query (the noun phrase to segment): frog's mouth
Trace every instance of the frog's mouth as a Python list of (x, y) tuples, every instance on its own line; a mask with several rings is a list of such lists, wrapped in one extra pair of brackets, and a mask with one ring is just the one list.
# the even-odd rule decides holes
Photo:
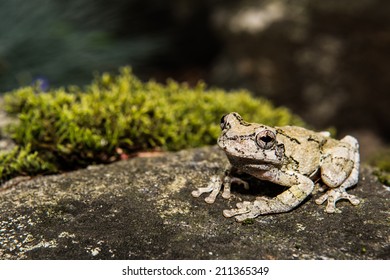
[(237, 157), (232, 155), (227, 155), (228, 158), (230, 163), (235, 167), (239, 169), (246, 170), (269, 170), (282, 164), (282, 162), (278, 160), (270, 160), (264, 161), (256, 159), (250, 158)]

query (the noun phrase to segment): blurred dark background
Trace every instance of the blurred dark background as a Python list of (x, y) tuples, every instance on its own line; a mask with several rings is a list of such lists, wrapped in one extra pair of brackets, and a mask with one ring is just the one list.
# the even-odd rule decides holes
[(28, 0), (0, 0), (0, 93), (25, 85), (29, 85), (38, 79), (45, 80), (51, 87), (72, 84), (82, 85), (90, 82), (94, 73), (105, 71), (116, 71), (119, 66), (131, 65), (135, 73), (143, 79), (153, 78), (162, 82), (169, 77), (192, 84), (201, 79), (211, 85), (226, 88), (247, 88), (255, 94), (267, 97), (277, 105), (287, 106), (318, 130), (334, 126), (342, 137), (346, 133), (356, 134), (368, 151), (390, 142), (390, 0), (329, 0), (325, 1), (307, 0), (284, 1), (280, 0), (173, 0), (169, 1), (147, 0)]

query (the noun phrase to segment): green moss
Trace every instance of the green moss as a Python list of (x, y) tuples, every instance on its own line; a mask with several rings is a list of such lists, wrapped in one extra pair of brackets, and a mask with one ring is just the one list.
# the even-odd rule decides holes
[(384, 149), (370, 160), (370, 164), (374, 166), (375, 170), (374, 169), (374, 174), (382, 184), (389, 186), (390, 186), (390, 149)]
[(52, 164), (42, 159), (36, 151), (34, 152), (31, 151), (30, 144), (25, 147), (16, 147), (9, 151), (5, 152), (6, 151), (0, 152), (0, 181), (6, 180), (19, 175), (33, 175), (48, 172), (52, 173), (57, 171), (56, 167)]
[(105, 73), (95, 79), (85, 90), (75, 87), (54, 89), (47, 93), (39, 92), (36, 87), (27, 87), (15, 90), (5, 96), (5, 107), (8, 113), (17, 116), (19, 121), (9, 128), (10, 135), (20, 147), (29, 147), (34, 155), (38, 152), (40, 160), (51, 163), (59, 169), (74, 168), (98, 162), (109, 162), (120, 158), (120, 153), (130, 153), (136, 151), (150, 149), (178, 150), (183, 148), (214, 144), (220, 132), (219, 124), (221, 116), (232, 111), (237, 111), (248, 121), (264, 123), (270, 125), (302, 124), (301, 120), (292, 114), (285, 108), (275, 108), (265, 99), (254, 99), (245, 89), (228, 93), (220, 89), (208, 88), (202, 82), (193, 88), (170, 80), (164, 85), (151, 81), (143, 83), (133, 75), (130, 68), (121, 68), (119, 75), (115, 76)]
[(254, 224), (254, 219), (250, 218), (246, 219), (241, 223), (244, 225), (250, 225)]

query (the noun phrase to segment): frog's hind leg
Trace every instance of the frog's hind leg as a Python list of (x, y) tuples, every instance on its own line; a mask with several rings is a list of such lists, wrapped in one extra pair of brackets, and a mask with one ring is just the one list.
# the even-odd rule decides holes
[[(329, 156), (326, 157), (321, 167), (321, 176), (324, 183), (330, 188), (326, 193), (316, 200), (316, 204), (321, 204), (328, 200), (328, 201), (325, 211), (329, 213), (342, 212), (336, 208), (336, 203), (338, 200), (345, 199), (349, 200), (351, 204), (356, 205), (360, 203), (360, 200), (355, 196), (347, 193), (346, 189), (354, 185), (358, 182), (360, 159), (358, 148), (358, 142), (353, 136), (347, 136), (340, 140), (341, 144), (330, 151)], [(345, 146), (346, 142), (349, 146)]]
[(277, 173), (271, 171), (263, 173), (262, 177), (268, 181), (287, 186), (292, 185), (291, 187), (274, 198), (258, 197), (253, 202), (245, 201), (237, 204), (237, 208), (222, 211), (225, 217), (230, 217), (235, 216), (236, 220), (240, 222), (245, 221), (243, 220), (254, 218), (260, 215), (266, 214), (287, 212), (299, 205), (304, 199), (310, 195), (314, 187), (314, 183), (307, 177), (295, 172), (290, 172), (280, 171)]

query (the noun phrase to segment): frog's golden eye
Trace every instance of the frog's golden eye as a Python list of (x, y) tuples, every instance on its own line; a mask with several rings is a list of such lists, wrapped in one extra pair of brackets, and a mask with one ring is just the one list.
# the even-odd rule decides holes
[(256, 142), (260, 148), (265, 149), (269, 149), (273, 147), (276, 141), (276, 137), (275, 133), (269, 130), (263, 130), (256, 135)]

